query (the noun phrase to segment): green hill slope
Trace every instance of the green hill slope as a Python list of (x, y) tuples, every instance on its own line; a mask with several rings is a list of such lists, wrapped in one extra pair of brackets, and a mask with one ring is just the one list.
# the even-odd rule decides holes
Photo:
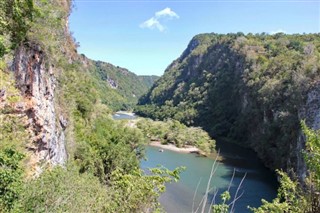
[[(149, 90), (153, 85), (160, 77), (158, 76), (153, 75), (149, 76), (144, 75), (140, 75), (139, 78), (147, 87)], [(146, 90), (145, 92), (147, 92)]]
[(170, 117), (191, 125), (200, 125), (208, 131), (216, 138), (233, 142), (254, 148), (259, 155), (270, 168), (277, 168), (294, 169), (302, 174), (304, 170), (302, 161), (301, 150), (304, 143), (301, 134), (299, 121), (306, 118), (308, 125), (316, 129), (319, 128), (319, 106), (320, 55), (320, 34), (292, 35), (279, 34), (273, 35), (261, 34), (257, 35), (249, 34), (245, 35), (241, 33), (224, 35), (211, 33), (213, 34), (201, 34), (194, 37), (183, 54), (170, 65), (162, 76), (139, 102), (140, 106), (136, 110), (139, 114), (159, 119)]
[[(143, 81), (140, 77), (135, 74), (124, 68), (118, 67), (106, 62), (99, 61), (95, 61), (87, 58), (83, 55), (77, 60), (85, 67), (81, 68), (83, 72), (88, 73), (95, 82), (93, 87), (98, 89), (101, 96), (102, 103), (106, 104), (114, 110), (128, 110), (132, 108), (137, 102), (139, 97), (146, 93), (150, 86), (150, 82)], [(150, 76), (146, 76), (146, 78), (153, 78)]]

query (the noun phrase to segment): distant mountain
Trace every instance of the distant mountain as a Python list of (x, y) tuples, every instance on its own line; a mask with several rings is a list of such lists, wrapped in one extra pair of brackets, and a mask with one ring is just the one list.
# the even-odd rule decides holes
[(137, 101), (140, 96), (147, 92), (150, 87), (145, 81), (142, 81), (140, 77), (126, 69), (118, 66), (115, 66), (109, 63), (98, 61), (94, 62), (94, 64), (98, 75), (101, 79), (109, 84), (109, 86), (119, 92), (122, 96), (126, 98), (126, 105), (136, 105)]
[(301, 176), (304, 171), (301, 149), (305, 145), (300, 128), (300, 120), (306, 119), (308, 125), (315, 129), (320, 129), (320, 39), (319, 34), (287, 35), (281, 33), (273, 35), (261, 34), (256, 35), (243, 33), (222, 35), (213, 33), (197, 35), (191, 40), (187, 48), (178, 59), (172, 62), (163, 75), (139, 101), (140, 106), (136, 110), (139, 114), (158, 119), (173, 118), (190, 125), (200, 125), (221, 141), (230, 141), (253, 148), (270, 168), (294, 168)]
[(139, 77), (139, 78), (148, 88), (149, 90), (152, 87), (155, 82), (156, 81), (161, 77), (154, 75), (149, 76), (145, 75), (141, 75), (137, 77)]
[[(81, 55), (80, 60), (85, 68), (84, 73), (90, 71), (90, 78), (93, 78), (100, 83), (97, 84), (105, 88), (101, 88), (100, 92), (105, 93), (106, 97), (105, 101), (103, 103), (107, 104), (110, 107), (115, 110), (121, 109), (123, 110), (131, 108), (135, 105), (140, 97), (147, 92), (154, 82), (154, 81), (160, 77), (154, 76), (138, 76), (134, 73), (129, 71), (128, 69), (113, 65), (109, 63), (100, 61), (96, 61), (89, 59), (85, 55)], [(111, 101), (110, 97), (113, 97)], [(104, 95), (101, 96), (104, 97)]]

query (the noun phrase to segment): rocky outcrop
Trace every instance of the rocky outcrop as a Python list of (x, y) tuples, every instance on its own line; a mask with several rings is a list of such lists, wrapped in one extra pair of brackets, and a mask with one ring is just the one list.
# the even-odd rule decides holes
[(67, 120), (62, 116), (57, 115), (55, 105), (55, 91), (56, 81), (54, 75), (55, 68), (49, 64), (45, 54), (37, 44), (26, 44), (17, 49), (15, 55), (12, 67), (15, 76), (17, 88), (19, 88), (24, 99), (25, 104), (22, 107), (28, 117), (29, 124), (29, 128), (32, 134), (33, 139), (31, 144), (29, 144), (27, 148), (33, 152), (32, 157), (39, 170), (39, 162), (45, 161), (52, 165), (62, 165), (66, 162), (67, 154), (66, 154), (64, 130), (67, 124)]
[(301, 111), (300, 112), (299, 117), (302, 119), (306, 119), (308, 126), (315, 130), (320, 129), (320, 83), (319, 81), (316, 85), (311, 88), (307, 95), (307, 100), (305, 105)]
[(179, 61), (180, 63), (187, 57), (191, 54), (193, 50), (197, 48), (200, 43), (198, 39), (194, 38), (195, 39), (192, 39), (188, 45), (188, 47), (186, 49), (179, 58)]
[[(301, 109), (298, 116), (300, 120), (305, 120), (307, 126), (315, 130), (316, 130), (320, 129), (320, 82), (317, 82), (309, 91), (307, 95), (307, 99), (305, 104)], [(307, 168), (303, 158), (303, 153), (300, 151), (305, 148), (305, 143), (306, 139), (303, 133), (301, 131), (300, 133), (297, 141), (297, 145), (294, 154), (296, 157), (297, 161), (296, 166), (297, 164), (297, 169), (296, 169), (298, 177), (304, 178), (306, 175)]]
[(111, 78), (108, 77), (106, 81), (107, 81), (108, 85), (113, 89), (117, 89), (118, 87), (118, 85), (116, 81)]

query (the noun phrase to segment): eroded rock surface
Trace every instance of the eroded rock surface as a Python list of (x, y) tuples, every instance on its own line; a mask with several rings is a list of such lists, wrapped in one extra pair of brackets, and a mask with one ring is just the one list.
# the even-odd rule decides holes
[(29, 124), (29, 128), (33, 136), (32, 144), (28, 144), (28, 149), (33, 151), (33, 161), (38, 164), (43, 161), (48, 162), (53, 165), (63, 165), (66, 161), (67, 156), (65, 146), (65, 141), (64, 130), (67, 124), (67, 120), (56, 114), (55, 103), (55, 94), (54, 92), (56, 84), (54, 73), (54, 67), (47, 62), (45, 54), (38, 45), (28, 44), (17, 49), (12, 67), (14, 72), (17, 86), (20, 90), (25, 100), (24, 106), (19, 106), (19, 108), (23, 109), (28, 117)]

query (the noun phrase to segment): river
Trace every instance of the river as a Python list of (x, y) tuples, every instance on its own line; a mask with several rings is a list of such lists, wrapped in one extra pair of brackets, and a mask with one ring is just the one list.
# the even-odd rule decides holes
[[(246, 206), (256, 207), (261, 205), (261, 198), (271, 201), (276, 195), (277, 183), (274, 173), (267, 169), (252, 151), (233, 144), (217, 143), (217, 147), (220, 151), (222, 159), (218, 164), (218, 168), (213, 177), (211, 187), (219, 191), (214, 202), (219, 202), (219, 194), (228, 188), (234, 169), (235, 171), (235, 176), (231, 186), (231, 195), (233, 199), (242, 178), (246, 173), (246, 176), (239, 190), (238, 195), (243, 195), (235, 202), (235, 213), (241, 213), (250, 212)], [(189, 154), (179, 153), (167, 150), (163, 152), (159, 152), (159, 148), (148, 146), (146, 152), (147, 161), (141, 161), (141, 168), (144, 169), (155, 167), (160, 164), (169, 169), (173, 169), (179, 166), (185, 166), (186, 170), (181, 173), (181, 178), (179, 182), (167, 184), (166, 192), (162, 194), (159, 200), (164, 209), (169, 213), (177, 213), (192, 212), (192, 207), (197, 208), (204, 194), (210, 174), (211, 168), (214, 162), (212, 158), (199, 157), (193, 154)], [(209, 195), (208, 207), (214, 196), (214, 190)], [(193, 199), (198, 183), (200, 183), (196, 194), (195, 199)]]

